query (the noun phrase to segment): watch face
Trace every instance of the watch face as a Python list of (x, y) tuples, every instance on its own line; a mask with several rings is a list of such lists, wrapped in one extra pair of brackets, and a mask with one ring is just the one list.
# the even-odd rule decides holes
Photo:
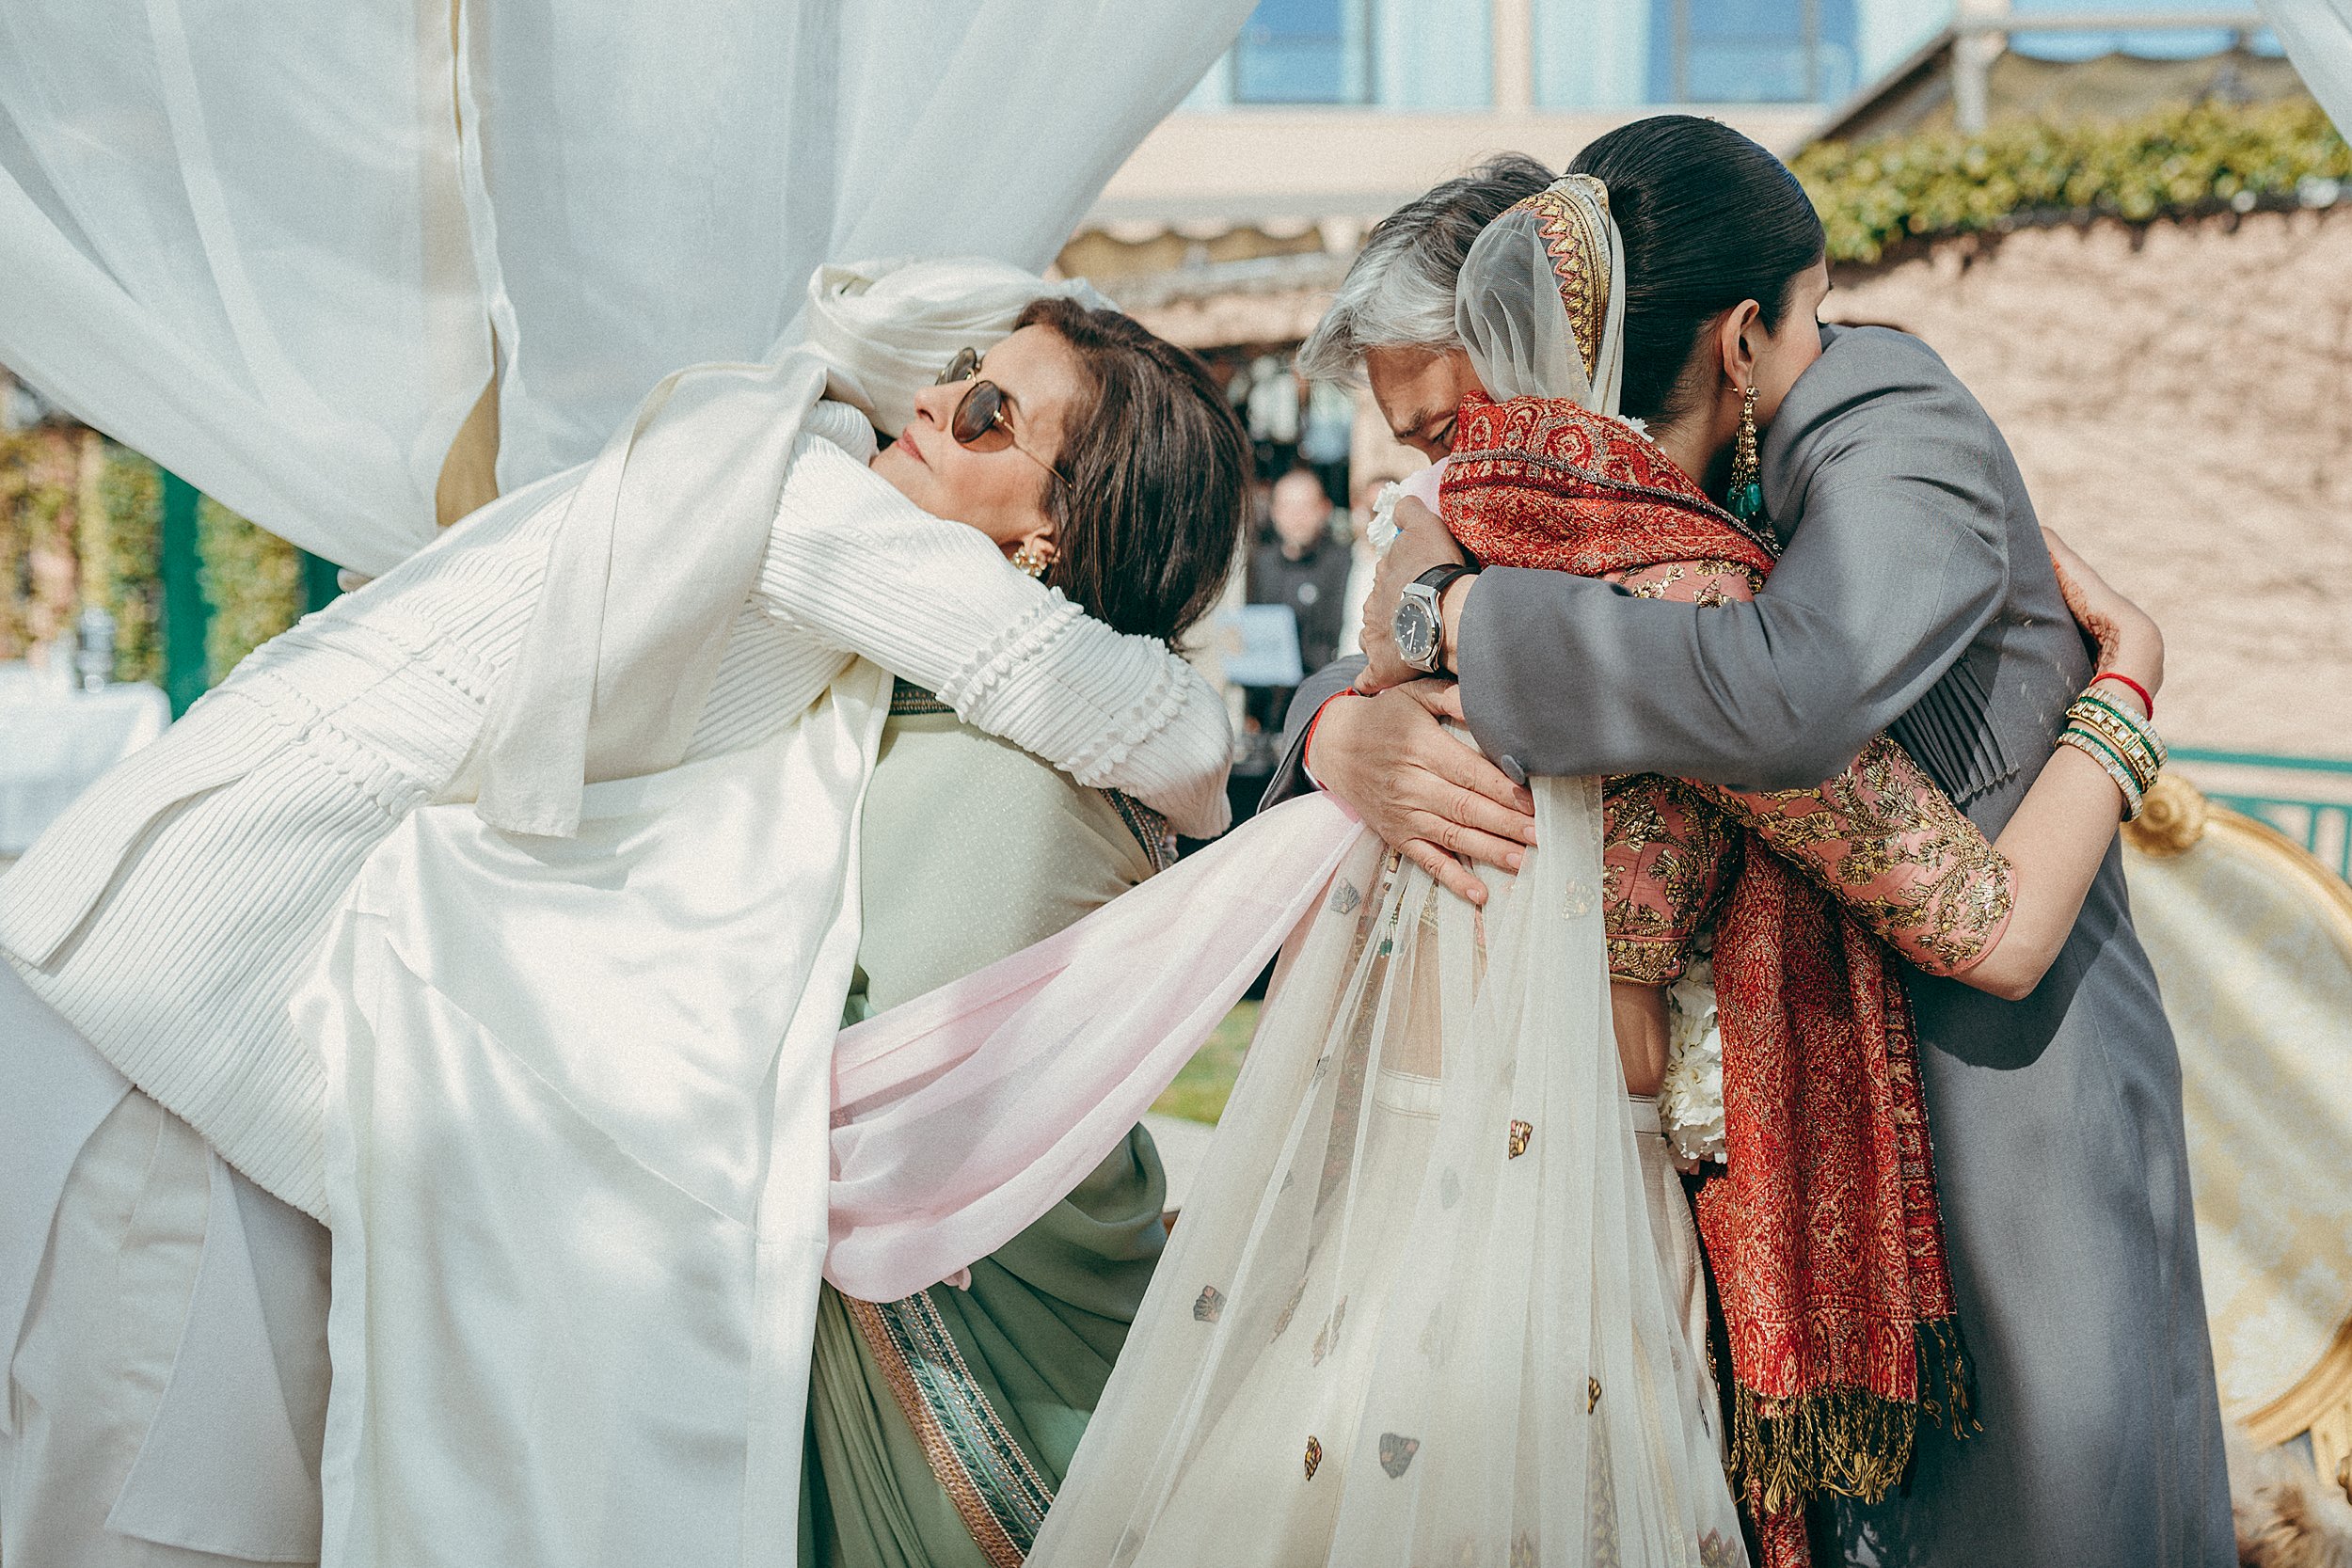
[(1419, 595), (1407, 594), (1400, 602), (1393, 623), (1394, 638), (1400, 654), (1406, 662), (1422, 670), (1431, 668), (1437, 645), (1438, 623)]

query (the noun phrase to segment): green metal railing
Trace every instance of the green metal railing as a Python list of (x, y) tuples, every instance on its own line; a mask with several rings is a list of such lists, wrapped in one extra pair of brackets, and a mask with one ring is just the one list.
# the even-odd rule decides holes
[(193, 485), (167, 470), (162, 477), (161, 559), (160, 568), (165, 685), (174, 718), (183, 714), (210, 686), (206, 656), (206, 632), (212, 610), (201, 583), (199, 530), (199, 494)]
[[(2347, 881), (2352, 881), (2352, 802), (2303, 799), (2284, 794), (2247, 793), (2217, 787), (2203, 791), (2209, 798), (2260, 820), (2301, 845)], [(2284, 774), (2352, 776), (2352, 760), (2296, 757), (2176, 746), (2169, 752), (2175, 760)]]

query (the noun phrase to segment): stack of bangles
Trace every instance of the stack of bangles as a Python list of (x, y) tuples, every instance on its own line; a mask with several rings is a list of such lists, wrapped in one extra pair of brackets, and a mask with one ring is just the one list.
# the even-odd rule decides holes
[(2074, 747), (2096, 761), (2119, 787), (2123, 797), (2122, 820), (2136, 820), (2168, 757), (2168, 751), (2149, 721), (2099, 695), (2099, 682), (2111, 679), (2132, 687), (2153, 712), (2153, 704), (2138, 684), (2120, 675), (2101, 673), (2067, 711), (2067, 726), (2058, 738), (2059, 744)]

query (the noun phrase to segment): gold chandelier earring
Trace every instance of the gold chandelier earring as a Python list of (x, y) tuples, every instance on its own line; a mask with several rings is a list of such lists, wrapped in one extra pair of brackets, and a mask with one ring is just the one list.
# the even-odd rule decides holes
[(1032, 578), (1041, 578), (1050, 565), (1051, 556), (1032, 542), (1025, 541), (1014, 552), (1010, 558), (1011, 564)]
[(1736, 436), (1730, 482), (1726, 500), (1727, 510), (1741, 523), (1752, 522), (1763, 510), (1756, 414), (1757, 392), (1752, 384), (1742, 391), (1742, 407)]

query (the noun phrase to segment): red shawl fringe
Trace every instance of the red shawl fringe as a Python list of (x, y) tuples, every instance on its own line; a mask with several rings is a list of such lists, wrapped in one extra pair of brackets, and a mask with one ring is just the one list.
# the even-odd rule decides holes
[[(1970, 1379), (1947, 1272), (1912, 1015), (1888, 949), (1823, 891), (1751, 834), (1715, 946), (1728, 1162), (1699, 1189), (1699, 1227), (1728, 1328), (1733, 1381), (1730, 1460), (1733, 1478), (1757, 1525), (1767, 1568), (1799, 1568), (1808, 1560), (1802, 1509), (1823, 1493), (1878, 1500), (1903, 1477), (1920, 1418), (1972, 1431)], [(1442, 491), (1447, 524), (1485, 562), (1599, 575), (1675, 562), (1722, 559), (1768, 574), (1774, 552), (1706, 497), (1660, 449), (1628, 424), (1563, 401), (1469, 399), (1463, 405)]]

